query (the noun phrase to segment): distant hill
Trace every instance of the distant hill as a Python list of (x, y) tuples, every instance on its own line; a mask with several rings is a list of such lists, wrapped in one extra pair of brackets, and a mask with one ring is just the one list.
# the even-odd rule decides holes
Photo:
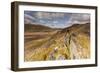
[(36, 32), (34, 31), (38, 32), (45, 31), (43, 32), (49, 31), (58, 30), (60, 29), (50, 28), (50, 27), (37, 24), (25, 24), (25, 26), (24, 27), (26, 32)]
[[(64, 32), (68, 30), (72, 31), (76, 29), (78, 29), (78, 31), (80, 27), (81, 29), (80, 28), (81, 32), (83, 30), (85, 31), (90, 30), (90, 23), (85, 23), (87, 24), (74, 24), (71, 26), (63, 29), (62, 32)], [(84, 29), (85, 29), (86, 30), (84, 30)]]

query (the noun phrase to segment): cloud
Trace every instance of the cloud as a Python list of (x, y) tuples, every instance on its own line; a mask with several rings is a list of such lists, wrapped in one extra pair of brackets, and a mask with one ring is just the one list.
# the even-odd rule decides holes
[(72, 14), (68, 22), (66, 23), (70, 24), (83, 23), (89, 23), (90, 21), (90, 14), (82, 13), (78, 13), (76, 14)]
[(24, 22), (25, 24), (29, 24), (36, 23), (36, 18), (28, 14), (24, 14)]
[(36, 12), (35, 15), (38, 19), (43, 19), (41, 18), (45, 19), (49, 19), (62, 17), (64, 16), (64, 13), (60, 13), (50, 12)]
[(27, 25), (28, 23), (33, 24), (37, 24), (38, 26), (38, 24), (51, 27), (54, 28), (52, 27), (59, 28), (63, 28), (71, 26), (73, 24), (77, 24), (77, 23), (81, 24), (82, 22), (82, 24), (90, 22), (90, 14), (84, 13), (67, 13), (53, 12), (45, 12), (31, 11), (26, 11), (24, 15), (24, 21)]

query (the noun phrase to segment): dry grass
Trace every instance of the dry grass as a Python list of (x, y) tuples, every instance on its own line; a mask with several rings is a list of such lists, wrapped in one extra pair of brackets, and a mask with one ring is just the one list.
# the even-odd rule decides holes
[[(40, 35), (40, 37), (38, 39), (29, 41), (27, 42), (25, 42), (25, 61), (40, 61), (51, 60), (50, 57), (51, 56), (53, 56), (54, 60), (58, 60), (60, 56), (64, 57), (64, 59), (85, 59), (90, 58), (90, 36), (89, 36), (85, 33), (84, 34), (84, 30), (86, 32), (90, 32), (87, 30), (82, 29), (84, 28), (82, 27), (79, 28), (79, 25), (78, 28), (74, 28), (69, 31), (71, 32), (64, 31), (66, 32), (61, 33), (57, 33), (57, 30), (56, 32), (54, 31), (47, 33), (49, 32), (38, 32), (36, 33), (35, 31), (35, 34), (31, 32), (31, 35)], [(48, 36), (44, 38), (42, 36), (41, 38), (41, 34), (43, 36)], [(74, 36), (73, 34), (74, 32)], [(55, 49), (56, 48), (58, 49)]]

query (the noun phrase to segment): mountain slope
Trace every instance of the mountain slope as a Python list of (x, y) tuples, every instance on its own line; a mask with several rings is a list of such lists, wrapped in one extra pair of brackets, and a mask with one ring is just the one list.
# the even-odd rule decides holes
[[(29, 43), (33, 46), (28, 47), (29, 48), (31, 47), (31, 49), (26, 49), (25, 61), (35, 61), (39, 60), (37, 61), (48, 60), (58, 60), (73, 59), (86, 59), (90, 58), (90, 23), (85, 23), (87, 24), (75, 24), (67, 28), (65, 28), (59, 31), (51, 36), (41, 40), (33, 41), (34, 43), (35, 44), (31, 43), (33, 44)], [(37, 44), (37, 46), (34, 50), (34, 48)]]

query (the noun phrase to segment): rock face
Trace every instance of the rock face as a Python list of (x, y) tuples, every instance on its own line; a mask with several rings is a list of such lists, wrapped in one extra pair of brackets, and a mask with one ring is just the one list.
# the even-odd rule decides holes
[[(42, 40), (43, 44), (39, 46), (34, 49), (26, 49), (26, 52), (29, 51), (29, 54), (26, 55), (25, 60), (26, 61), (35, 61), (50, 60), (64, 60), (79, 59), (89, 59), (90, 57), (90, 23), (85, 23), (87, 24), (75, 24), (67, 28), (65, 28), (59, 31), (46, 39), (44, 39), (47, 41), (43, 42), (44, 40)], [(39, 41), (38, 45), (40, 43)]]

